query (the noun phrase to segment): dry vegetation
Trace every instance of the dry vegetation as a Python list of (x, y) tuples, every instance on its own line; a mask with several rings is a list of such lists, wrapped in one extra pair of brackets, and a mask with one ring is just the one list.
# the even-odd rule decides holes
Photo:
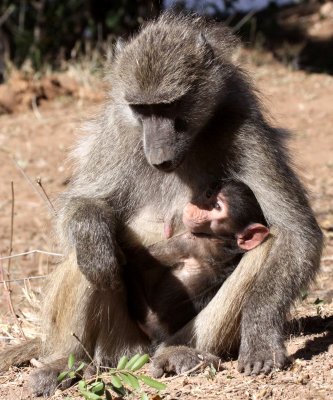
[[(159, 396), (167, 399), (332, 399), (333, 369), (333, 145), (332, 133), (333, 117), (331, 108), (333, 93), (333, 78), (327, 75), (307, 74), (300, 72), (293, 72), (256, 53), (242, 53), (264, 97), (264, 101), (276, 123), (293, 130), (294, 134), (291, 142), (292, 154), (301, 176), (310, 193), (310, 198), (319, 221), (325, 233), (327, 245), (322, 260), (322, 271), (316, 283), (292, 312), (291, 318), (293, 322), (286, 335), (288, 351), (295, 361), (287, 371), (273, 373), (266, 377), (244, 377), (236, 372), (236, 360), (222, 362), (223, 370), (209, 379), (207, 370), (195, 376), (183, 376), (165, 380), (169, 387)], [(0, 86), (0, 104), (7, 95), (7, 106), (1, 107), (7, 112), (0, 116), (0, 227), (0, 253), (2, 257), (7, 256), (11, 250), (13, 254), (39, 249), (59, 253), (51, 238), (52, 216), (36, 182), (37, 177), (41, 178), (42, 185), (52, 200), (63, 189), (70, 174), (70, 164), (65, 164), (66, 157), (78, 134), (81, 121), (94, 114), (102, 98), (102, 86), (91, 78), (82, 80), (82, 73), (72, 73), (63, 76), (51, 76), (41, 81), (32, 82), (17, 74), (11, 78), (9, 91)], [(33, 294), (39, 290), (44, 278), (10, 283), (12, 304), (15, 312), (11, 312), (8, 293), (1, 284), (0, 293), (0, 346), (19, 341), (22, 334), (13, 315), (17, 315), (26, 336), (31, 336), (36, 328), (33, 311), (39, 299)], [(45, 275), (55, 264), (57, 257), (45, 254), (33, 254), (11, 259), (9, 279), (19, 279)], [(0, 399), (31, 399), (25, 381), (33, 366), (21, 369), (14, 368), (0, 377)], [(63, 394), (59, 393), (52, 398), (78, 398), (77, 390), (72, 389)], [(3, 260), (0, 266), (1, 279), (7, 279), (8, 260)], [(13, 182), (14, 198), (12, 194), (11, 182)]]

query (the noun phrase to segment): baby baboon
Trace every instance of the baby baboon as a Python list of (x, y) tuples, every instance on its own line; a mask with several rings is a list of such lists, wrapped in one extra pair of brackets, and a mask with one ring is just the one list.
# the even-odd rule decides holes
[(151, 340), (160, 343), (181, 328), (206, 306), (239, 262), (241, 254), (258, 246), (269, 234), (265, 219), (253, 192), (242, 182), (229, 181), (221, 185), (214, 185), (196, 199), (186, 205), (183, 214), (183, 221), (188, 232), (150, 246), (146, 249), (134, 248), (125, 251), (128, 262), (124, 268), (126, 286), (128, 290), (128, 304), (131, 315)]
[[(60, 198), (58, 224), (63, 244), (69, 255), (68, 261), (60, 265), (50, 279), (43, 310), (45, 328), (41, 358), (54, 363), (36, 372), (34, 385), (37, 394), (46, 394), (56, 386), (56, 372), (65, 368), (67, 355), (74, 352), (77, 359), (85, 357), (85, 353), (70, 333), (75, 332), (98, 365), (113, 365), (119, 356), (149, 349), (149, 341), (128, 313), (122, 279), (122, 266), (125, 260), (119, 245), (130, 238), (146, 247), (162, 238), (164, 221), (172, 221), (176, 235), (182, 229), (181, 214), (185, 205), (212, 182), (229, 178), (245, 183), (254, 192), (273, 235), (258, 247), (244, 255), (235, 270), (204, 309), (191, 321), (163, 343), (153, 361), (159, 373), (171, 366), (175, 372), (192, 367), (198, 351), (221, 354), (240, 338), (238, 362), (240, 371), (250, 374), (270, 371), (274, 366), (283, 367), (287, 361), (283, 333), (285, 315), (296, 298), (315, 276), (318, 269), (322, 247), (322, 234), (313, 215), (304, 190), (293, 170), (285, 146), (286, 133), (270, 125), (263, 113), (256, 93), (247, 75), (230, 57), (236, 41), (225, 27), (197, 17), (187, 17), (165, 14), (147, 24), (139, 33), (118, 49), (107, 74), (110, 82), (109, 100), (100, 116), (88, 126), (89, 132), (75, 150), (76, 166), (69, 190)], [(173, 347), (174, 344), (190, 344), (193, 348)]]

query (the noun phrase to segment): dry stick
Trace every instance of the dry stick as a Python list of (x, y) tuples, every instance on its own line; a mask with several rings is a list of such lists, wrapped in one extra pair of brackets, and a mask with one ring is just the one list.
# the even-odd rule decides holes
[(95, 364), (93, 359), (86, 348), (85, 347), (80, 338), (73, 332), (70, 334), (77, 340), (88, 357), (93, 364)]
[(6, 280), (0, 280), (0, 284), (9, 283), (18, 282), (22, 282), (39, 279), (44, 279), (48, 277), (48, 275), (42, 275), (38, 276), (33, 276), (29, 277), (21, 278)]
[(183, 376), (187, 376), (191, 374), (191, 373), (196, 371), (200, 369), (205, 365), (205, 361), (201, 361), (194, 367), (185, 372), (174, 376), (161, 379), (162, 382), (169, 381), (176, 379)]
[(35, 185), (31, 179), (25, 172), (23, 169), (18, 163), (14, 157), (12, 157), (13, 161), (18, 169), (31, 186), (34, 190), (46, 203), (52, 215), (54, 216), (54, 209), (52, 206), (51, 208), (47, 198), (45, 197), (43, 193), (38, 190)]
[[(27, 339), (22, 328), (19, 320), (15, 312), (12, 301), (11, 294), (6, 282), (3, 283), (5, 291), (4, 292), (7, 297), (7, 301), (9, 306), (10, 311), (15, 320), (17, 325), (24, 340), (28, 340)], [(0, 260), (0, 277), (3, 282), (4, 280), (4, 272), (2, 262), (2, 260)]]
[(41, 189), (44, 195), (46, 200), (49, 205), (49, 209), (50, 207), (53, 211), (55, 215), (56, 213), (56, 211), (48, 195), (45, 190), (40, 177), (39, 176), (36, 180), (36, 182)]
[(0, 18), (0, 28), (3, 25), (10, 16), (15, 10), (17, 8), (13, 4), (8, 7)]
[(37, 120), (41, 121), (43, 118), (42, 114), (40, 112), (37, 104), (37, 100), (36, 96), (34, 96), (31, 101), (31, 103), (32, 109)]
[[(12, 194), (11, 203), (11, 216), (10, 235), (10, 242), (8, 258), (7, 273), (7, 278), (9, 282), (10, 280), (10, 276), (11, 260), (11, 256), (13, 248), (13, 242), (14, 222), (14, 212), (15, 202), (14, 185), (12, 180), (11, 182), (11, 196)], [(8, 284), (8, 290), (10, 290), (10, 284)]]
[(14, 254), (10, 256), (8, 256), (0, 257), (0, 260), (4, 260), (6, 259), (19, 257), (37, 253), (40, 254), (44, 254), (57, 257), (63, 257), (64, 255), (65, 254), (51, 252), (42, 250), (35, 249), (35, 250)]

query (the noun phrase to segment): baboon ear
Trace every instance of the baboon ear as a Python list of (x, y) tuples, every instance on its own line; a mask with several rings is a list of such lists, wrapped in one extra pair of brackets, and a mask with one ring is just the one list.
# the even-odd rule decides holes
[(215, 58), (214, 51), (212, 47), (208, 41), (206, 37), (203, 33), (200, 33), (198, 37), (198, 43), (197, 43), (199, 47), (204, 47), (207, 57), (206, 61), (210, 61), (214, 59)]
[(269, 229), (264, 225), (257, 223), (255, 223), (248, 226), (240, 233), (236, 235), (238, 247), (242, 249), (247, 251), (253, 249), (262, 243), (269, 234)]
[(123, 38), (118, 38), (114, 49), (114, 55), (116, 56), (120, 54), (123, 50), (125, 46), (126, 42)]

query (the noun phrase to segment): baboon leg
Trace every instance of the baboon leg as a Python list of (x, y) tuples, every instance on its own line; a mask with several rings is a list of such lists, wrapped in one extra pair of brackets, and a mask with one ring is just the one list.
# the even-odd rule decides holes
[(97, 335), (94, 355), (94, 361), (96, 365), (108, 366), (115, 367), (120, 357), (124, 355), (131, 356), (137, 353), (143, 353), (149, 351), (149, 341), (136, 322), (130, 316), (128, 312), (126, 300), (126, 295), (124, 290), (117, 290), (112, 293), (112, 296), (106, 296), (104, 291), (94, 293), (96, 299), (90, 303), (92, 308), (87, 312), (92, 318), (96, 311), (95, 304), (99, 305), (103, 317), (98, 320), (98, 337)]

